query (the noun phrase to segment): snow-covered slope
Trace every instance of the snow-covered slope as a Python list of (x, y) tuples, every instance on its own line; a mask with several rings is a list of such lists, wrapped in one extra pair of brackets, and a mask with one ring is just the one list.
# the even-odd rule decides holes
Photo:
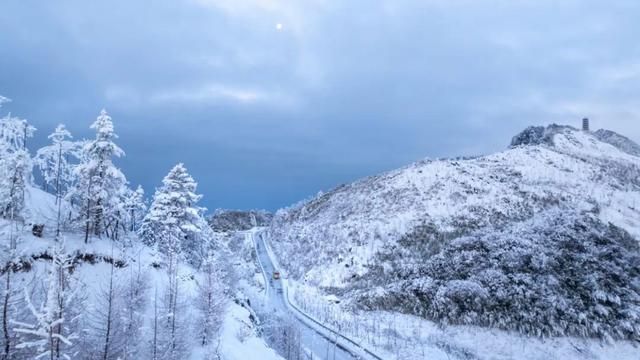
[[(117, 317), (135, 313), (140, 328), (134, 332), (136, 336), (127, 346), (136, 348), (127, 350), (137, 359), (151, 358), (150, 346), (153, 333), (155, 302), (164, 297), (169, 280), (164, 264), (164, 257), (157, 250), (143, 244), (134, 234), (128, 233), (125, 238), (115, 242), (105, 238), (91, 238), (88, 244), (84, 242), (84, 234), (63, 228), (64, 249), (71, 259), (72, 272), (68, 280), (76, 295), (74, 323), (68, 326), (83, 335), (73, 337), (70, 345), (77, 353), (79, 358), (91, 358), (104, 344), (102, 329), (112, 273)], [(45, 288), (53, 250), (58, 208), (53, 195), (28, 185), (25, 192), (25, 207), (19, 220), (14, 223), (0, 218), (0, 247), (0, 277), (4, 288), (8, 269), (11, 265), (12, 303), (15, 308), (14, 320), (33, 321), (23, 302), (24, 291), (36, 294), (34, 303), (37, 308), (44, 302), (40, 289)], [(182, 326), (180, 337), (184, 339), (186, 348), (182, 354), (192, 360), (210, 359), (213, 351), (221, 359), (283, 359), (266, 344), (250, 307), (241, 292), (217, 295), (221, 297), (229, 296), (221, 316), (219, 338), (209, 347), (202, 346), (199, 328), (200, 315), (197, 308), (198, 284), (202, 283), (204, 275), (187, 263), (183, 263), (178, 272), (177, 280), (182, 300), (180, 314)], [(110, 335), (115, 339), (112, 352), (116, 354), (124, 347), (124, 324), (128, 319), (121, 320), (117, 318), (114, 323), (117, 328)], [(43, 237), (35, 237), (31, 232), (31, 224), (45, 224)], [(7, 240), (10, 236), (16, 239), (17, 247), (16, 251), (9, 251)], [(18, 353), (16, 359), (33, 358), (32, 353)], [(132, 294), (137, 294), (137, 303), (129, 303)], [(67, 207), (63, 202), (63, 214)]]
[[(309, 201), (277, 213), (271, 228), (273, 243), (282, 263), (294, 278), (303, 279), (314, 285), (359, 294), (361, 299), (371, 299), (375, 291), (381, 295), (378, 303), (365, 305), (400, 310), (438, 318), (427, 310), (400, 308), (394, 298), (386, 297), (393, 286), (405, 296), (408, 289), (400, 287), (399, 282), (428, 278), (423, 266), (430, 266), (431, 258), (450, 250), (457, 239), (474, 238), (496, 234), (508, 239), (531, 233), (532, 229), (552, 229), (552, 220), (561, 217), (568, 219), (563, 226), (570, 228), (578, 223), (591, 224), (598, 229), (597, 236), (607, 237), (606, 224), (611, 224), (619, 237), (614, 239), (615, 245), (634, 256), (625, 271), (637, 271), (637, 241), (640, 237), (640, 159), (637, 155), (638, 145), (623, 136), (604, 130), (592, 133), (565, 126), (552, 125), (548, 127), (532, 127), (515, 136), (509, 149), (495, 154), (474, 158), (419, 161), (409, 166), (338, 187)], [(639, 282), (636, 273), (627, 273), (631, 278), (631, 306), (636, 306)], [(592, 235), (575, 230), (562, 235), (582, 239)], [(468, 276), (454, 277), (446, 281), (466, 280)], [(536, 244), (541, 244), (531, 236), (529, 240)], [(634, 239), (633, 244), (625, 242), (627, 238)], [(636, 319), (630, 326), (639, 326)], [(376, 279), (367, 278), (375, 272)], [(362, 292), (362, 287), (368, 287), (368, 292)]]

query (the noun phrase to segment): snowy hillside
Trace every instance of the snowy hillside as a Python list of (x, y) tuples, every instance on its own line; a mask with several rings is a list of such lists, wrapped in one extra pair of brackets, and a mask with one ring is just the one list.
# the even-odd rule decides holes
[[(119, 328), (111, 331), (113, 354), (135, 354), (135, 358), (147, 358), (145, 354), (150, 347), (153, 334), (154, 306), (164, 295), (170, 282), (164, 269), (163, 256), (155, 250), (143, 245), (135, 236), (124, 242), (116, 243), (107, 239), (95, 239), (85, 245), (82, 233), (64, 232), (64, 252), (69, 255), (74, 274), (68, 280), (77, 293), (73, 305), (79, 307), (68, 310), (78, 316), (78, 320), (64, 325), (69, 329), (80, 331), (71, 335), (72, 350), (82, 358), (91, 359), (87, 352), (100, 352), (105, 340), (104, 326), (109, 298), (117, 304), (116, 315), (124, 317), (113, 321)], [(23, 289), (39, 288), (46, 285), (47, 274), (51, 268), (56, 212), (55, 197), (34, 187), (27, 186), (25, 200), (25, 221), (16, 228), (8, 221), (0, 219), (0, 234), (4, 237), (11, 233), (18, 238), (14, 259), (9, 258), (10, 251), (3, 246), (2, 263), (14, 263), (12, 303), (15, 308), (27, 307), (22, 297)], [(266, 345), (252, 316), (252, 311), (245, 302), (236, 300), (225, 303), (221, 320), (216, 352), (225, 359), (245, 359), (248, 354), (256, 358), (277, 360), (282, 358)], [(188, 299), (196, 299), (200, 283), (204, 280), (204, 274), (185, 263), (177, 274), (182, 299), (180, 325), (183, 344), (182, 354), (189, 354), (190, 359), (205, 359), (211, 356), (207, 348), (202, 346), (200, 338), (190, 334), (192, 327), (200, 321), (197, 308), (193, 307)], [(31, 235), (30, 223), (45, 224), (45, 232), (42, 238)], [(31, 321), (30, 312), (12, 310), (14, 320)], [(128, 331), (128, 315), (134, 317), (138, 328), (134, 331)], [(37, 308), (44, 300), (38, 292), (30, 290), (36, 294), (33, 303)], [(28, 351), (15, 353), (16, 359), (27, 358)], [(243, 295), (239, 293), (231, 298), (242, 299)], [(0, 276), (7, 276), (4, 267)], [(111, 279), (116, 286), (110, 290)]]
[[(253, 280), (255, 272), (246, 273), (241, 260), (245, 254), (232, 253), (224, 236), (213, 232), (204, 218), (204, 209), (197, 205), (202, 197), (197, 191), (197, 183), (181, 162), (171, 169), (149, 203), (145, 199), (144, 190), (139, 186), (134, 190), (113, 160), (125, 154), (114, 141), (118, 139), (111, 117), (103, 110), (90, 127), (96, 131), (95, 139), (75, 141), (63, 124), (58, 125), (49, 137), (52, 143), (37, 150), (33, 158), (25, 143), (36, 131), (27, 121), (8, 115), (0, 119), (0, 297), (0, 358), (16, 360), (40, 358), (63, 359), (243, 359), (247, 357), (276, 360), (281, 358), (264, 340), (260, 320), (237, 284), (245, 276)], [(34, 170), (40, 182), (35, 185)]]
[[(342, 295), (359, 307), (402, 311), (449, 323), (495, 326), (527, 333), (552, 335), (567, 334), (621, 338), (638, 338), (640, 331), (640, 282), (638, 240), (640, 236), (640, 160), (637, 143), (610, 131), (584, 132), (571, 127), (553, 125), (548, 127), (532, 127), (513, 138), (510, 148), (500, 153), (474, 158), (421, 161), (403, 168), (341, 186), (300, 205), (277, 212), (271, 228), (273, 245), (291, 276)], [(517, 287), (532, 289), (518, 300), (503, 302), (518, 291)], [(553, 267), (564, 257), (568, 257), (565, 266)], [(550, 302), (532, 304), (539, 296)], [(541, 314), (527, 314), (528, 306)], [(562, 313), (571, 308), (576, 314)], [(611, 275), (618, 283), (609, 283)], [(563, 303), (555, 308), (554, 300)], [(545, 305), (550, 314), (543, 315)], [(617, 316), (618, 323), (608, 321)], [(523, 313), (515, 313), (521, 305)]]

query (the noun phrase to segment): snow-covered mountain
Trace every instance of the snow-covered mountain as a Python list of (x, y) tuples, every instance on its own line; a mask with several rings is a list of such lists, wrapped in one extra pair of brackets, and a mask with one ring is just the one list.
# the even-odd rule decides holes
[(621, 338), (638, 338), (640, 333), (640, 159), (640, 147), (628, 138), (607, 130), (588, 132), (565, 126), (552, 125), (547, 127), (531, 127), (514, 137), (508, 150), (481, 157), (420, 161), (406, 167), (344, 185), (276, 214), (271, 227), (273, 246), (292, 277), (336, 292), (360, 307), (404, 311), (445, 322), (499, 327), (529, 333), (551, 335), (566, 334)]

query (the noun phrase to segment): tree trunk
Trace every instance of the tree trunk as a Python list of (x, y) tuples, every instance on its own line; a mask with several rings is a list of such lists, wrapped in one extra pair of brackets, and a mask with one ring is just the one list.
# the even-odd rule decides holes
[(108, 303), (107, 324), (104, 347), (103, 360), (107, 360), (108, 358), (109, 349), (111, 332), (112, 320), (112, 314), (113, 292), (113, 276), (114, 266), (112, 261), (111, 266), (111, 271), (109, 285)]
[(158, 321), (158, 300), (157, 287), (155, 288), (154, 307), (154, 311), (153, 340), (152, 359), (154, 360), (158, 360), (157, 353), (157, 349)]
[(61, 200), (60, 180), (61, 172), (62, 149), (62, 143), (60, 143), (59, 146), (58, 162), (57, 166), (56, 181), (55, 189), (56, 193), (56, 204), (58, 204)]
[(89, 243), (88, 242), (90, 232), (91, 210), (91, 194), (92, 178), (90, 175), (89, 183), (87, 189), (87, 204), (86, 215), (85, 240), (85, 244)]
[(4, 335), (4, 349), (3, 360), (8, 360), (11, 358), (10, 354), (11, 346), (11, 339), (9, 334), (8, 321), (8, 314), (10, 298), (10, 293), (11, 281), (10, 283), (11, 268), (9, 267), (6, 274), (7, 276), (5, 289), (6, 293), (3, 300), (3, 307), (2, 311), (3, 315), (3, 319), (2, 323)]

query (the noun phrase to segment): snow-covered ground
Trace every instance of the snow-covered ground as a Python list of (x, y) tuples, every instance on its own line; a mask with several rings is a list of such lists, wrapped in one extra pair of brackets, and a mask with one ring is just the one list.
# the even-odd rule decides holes
[[(220, 340), (220, 353), (224, 360), (244, 360), (249, 359), (280, 360), (283, 358), (273, 350), (267, 346), (262, 338), (256, 336), (255, 329), (255, 325), (251, 323), (249, 311), (237, 304), (231, 303), (228, 308), (222, 328)], [(192, 356), (192, 360), (201, 359), (205, 357), (199, 357), (197, 352)]]

